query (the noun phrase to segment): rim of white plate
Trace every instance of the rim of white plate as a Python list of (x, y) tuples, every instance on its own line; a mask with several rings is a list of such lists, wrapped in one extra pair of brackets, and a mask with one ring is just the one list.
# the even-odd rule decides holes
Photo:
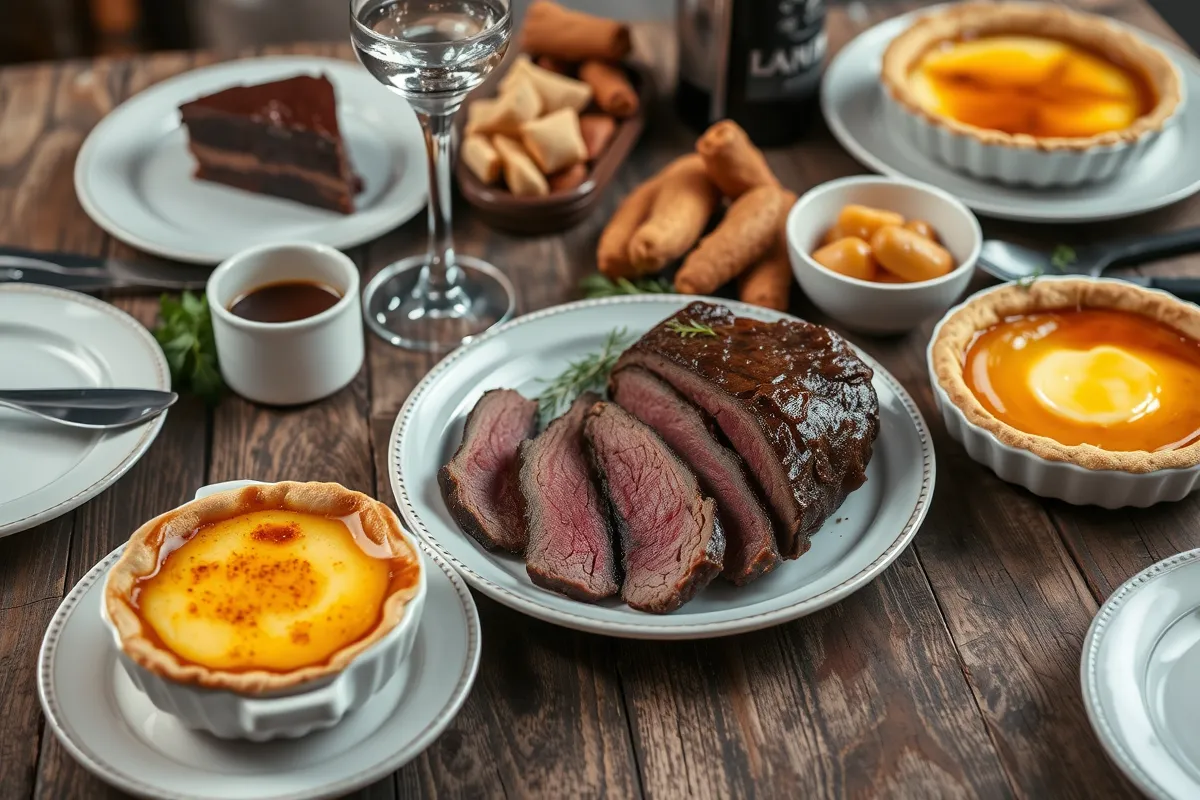
[[(91, 586), (103, 577), (125, 548), (122, 544), (92, 568), (71, 590), (53, 616), (42, 643), (38, 658), (38, 694), (49, 726), (66, 749), (80, 764), (107, 783), (130, 793), (165, 800), (207, 800), (205, 795), (163, 791), (161, 787), (145, 784), (104, 760), (78, 741), (63, 714), (55, 691), (53, 668), (62, 630), (74, 610)], [(481, 653), (481, 625), (476, 606), (464, 581), (446, 561), (423, 541), (418, 539), (417, 544), (450, 581), (467, 619), (468, 636), (466, 661), (447, 704), (408, 744), (391, 757), (359, 775), (322, 788), (316, 792), (298, 792), (260, 797), (255, 800), (318, 800), (340, 796), (363, 787), (401, 768), (431, 745), (457, 715), (468, 696), (478, 671)]]
[(410, 422), (414, 407), (433, 383), (467, 353), (486, 341), (522, 325), (576, 310), (601, 306), (663, 302), (682, 304), (701, 300), (725, 306), (744, 315), (801, 321), (796, 316), (722, 298), (665, 294), (647, 294), (576, 301), (526, 314), (490, 330), (444, 357), (414, 388), (398, 414), (390, 436), (388, 459), (391, 486), (401, 513), (414, 532), (453, 565), (472, 586), (508, 606), (541, 620), (589, 632), (632, 638), (663, 639), (708, 638), (752, 631), (795, 619), (836, 603), (884, 571), (910, 543), (928, 512), (936, 469), (929, 431), (921, 413), (904, 387), (879, 363), (852, 343), (853, 349), (895, 393), (909, 415), (918, 435), (922, 457), (922, 481), (915, 508), (896, 538), (874, 561), (840, 584), (803, 601), (778, 609), (757, 613), (722, 622), (702, 622), (652, 626), (621, 622), (603, 622), (528, 599), (491, 581), (466, 566), (430, 536), (430, 532), (418, 516), (409, 495), (399, 459), (399, 443)]
[(1122, 584), (1101, 607), (1091, 624), (1083, 646), (1080, 675), (1085, 709), (1103, 747), (1113, 762), (1145, 793), (1161, 800), (1171, 800), (1172, 795), (1145, 772), (1114, 730), (1112, 723), (1106, 715), (1097, 688), (1097, 674), (1100, 650), (1106, 628), (1132, 595), (1148, 584), (1200, 558), (1200, 547), (1169, 557), (1143, 570)]
[[(11, 534), (21, 532), (65, 513), (98, 495), (127, 472), (145, 453), (160, 431), (168, 412), (164, 411), (146, 425), (142, 435), (126, 457), (96, 482), (50, 508), (7, 522), (0, 522), (0, 538), (10, 534), (4, 532), (20, 526), (20, 530), (11, 530)], [(130, 329), (148, 348), (158, 376), (160, 389), (167, 392), (172, 389), (165, 355), (150, 332), (128, 313), (102, 300), (73, 291), (32, 284), (9, 284), (0, 287), (0, 292), (40, 294), (78, 303), (111, 316), (116, 321)]]

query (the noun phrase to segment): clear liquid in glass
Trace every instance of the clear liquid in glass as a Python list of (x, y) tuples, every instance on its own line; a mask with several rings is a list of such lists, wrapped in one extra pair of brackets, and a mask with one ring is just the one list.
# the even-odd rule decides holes
[(479, 85), (490, 71), (501, 61), (506, 50), (511, 22), (504, 5), (497, 0), (384, 0), (366, 3), (357, 11), (352, 29), (352, 39), (362, 63), (377, 80), (413, 102), (465, 94)]

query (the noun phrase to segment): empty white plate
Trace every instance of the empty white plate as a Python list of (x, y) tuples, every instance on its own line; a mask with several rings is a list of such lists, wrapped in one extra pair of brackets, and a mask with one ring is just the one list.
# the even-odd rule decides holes
[(48, 726), (80, 764), (106, 782), (135, 795), (173, 800), (300, 800), (341, 796), (382, 778), (404, 765), (432, 743), (452, 720), (469, 694), (480, 660), (480, 629), (476, 608), (464, 583), (445, 562), (422, 545), (428, 579), (426, 604), (411, 655), (403, 667), (368, 704), (332, 728), (302, 737), (261, 743), (224, 740), (185, 728), (171, 716), (160, 711), (135, 687), (118, 663), (113, 639), (99, 618), (105, 574), (120, 555), (120, 547), (98, 564), (71, 590), (51, 621), (39, 655), (38, 690)]
[[(393, 428), (388, 459), (391, 481), (401, 512), (413, 531), (449, 559), (473, 587), (516, 610), (559, 625), (607, 635), (654, 639), (689, 639), (726, 635), (775, 625), (826, 607), (865, 585), (896, 559), (916, 533), (927, 511), (934, 486), (934, 455), (927, 428), (912, 400), (896, 380), (869, 357), (859, 352), (874, 370), (881, 428), (868, 469), (866, 484), (853, 493), (813, 537), (811, 549), (798, 560), (782, 562), (773, 572), (741, 588), (718, 579), (675, 613), (656, 615), (633, 610), (616, 599), (596, 604), (581, 603), (532, 584), (521, 558), (487, 551), (460, 529), (446, 509), (438, 487), (437, 472), (460, 444), (465, 417), (486, 390), (507, 387), (533, 398), (570, 361), (597, 351), (614, 327), (639, 336), (698, 297), (644, 295), (572, 303), (529, 314), (483, 335), (443, 359), (411, 393)], [(715, 300), (742, 315), (772, 321), (787, 316), (733, 301)]]
[[(424, 206), (427, 193), (427, 173), (423, 135), (409, 104), (378, 83), (358, 63), (313, 57), (267, 57), (223, 63), (182, 74), (150, 87), (117, 107), (93, 129), (80, 151), (75, 168), (75, 190), (84, 209), (97, 224), (128, 245), (165, 257), (196, 263), (216, 263), (247, 247), (273, 241), (308, 240), (344, 249), (366, 242), (409, 220)], [(353, 168), (366, 184), (356, 199), (356, 213), (346, 215), (193, 178), (194, 164), (177, 108), (183, 103), (235, 85), (255, 84), (300, 75), (327, 75), (336, 90), (338, 120)]]
[(1189, 800), (1200, 796), (1200, 615), (1200, 548), (1167, 558), (1135, 576), (1115, 591), (1095, 616), (1083, 647), (1081, 679), (1085, 705), (1093, 728), (1112, 760), (1144, 793), (1157, 800)]
[(1200, 190), (1200, 148), (1194, 145), (1200, 133), (1200, 62), (1190, 53), (1142, 30), (1130, 29), (1174, 59), (1185, 81), (1185, 101), (1179, 118), (1149, 151), (1112, 180), (1070, 189), (1021, 188), (983, 181), (958, 172), (918, 151), (902, 135), (885, 124), (880, 73), (882, 54), (892, 39), (930, 8), (889, 19), (859, 35), (844, 47), (827, 69), (821, 89), (822, 112), (833, 134), (855, 159), (879, 173), (923, 181), (951, 192), (977, 212), (999, 218), (1030, 222), (1087, 222), (1131, 216), (1178, 202)]
[[(113, 387), (170, 390), (170, 379), (166, 360), (151, 334), (130, 316), (111, 305), (83, 294), (28, 284), (0, 285), (0, 389)], [(140, 458), (158, 434), (166, 414), (139, 426), (112, 431), (91, 431), (72, 428), (12, 410), (0, 409), (0, 538), (65, 514), (110, 486)]]

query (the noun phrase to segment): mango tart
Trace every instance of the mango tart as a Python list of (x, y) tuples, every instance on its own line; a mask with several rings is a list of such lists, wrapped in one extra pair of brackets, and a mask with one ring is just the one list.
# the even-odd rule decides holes
[(222, 492), (186, 504), (145, 523), (133, 535), (105, 584), (105, 613), (116, 628), (124, 653), (144, 669), (175, 682), (248, 694), (272, 693), (335, 674), (401, 623), (421, 581), (421, 558), (405, 537), (394, 513), (384, 504), (334, 483), (285, 482)]
[(973, 298), (944, 319), (930, 349), (933, 371), (940, 386), (971, 423), (992, 433), (1001, 443), (1053, 461), (1070, 462), (1088, 469), (1141, 473), (1200, 465), (1200, 416), (1195, 413), (1194, 399), (1200, 391), (1200, 308), (1162, 293), (1114, 281), (1039, 279), (1028, 286), (1008, 285)]
[(1125, 29), (1100, 17), (1055, 6), (1001, 2), (956, 4), (922, 17), (892, 41), (883, 56), (881, 82), (895, 102), (932, 124), (992, 145), (1043, 150), (1079, 150), (1131, 142), (1162, 127), (1182, 103), (1182, 80), (1174, 64), (1164, 53)]

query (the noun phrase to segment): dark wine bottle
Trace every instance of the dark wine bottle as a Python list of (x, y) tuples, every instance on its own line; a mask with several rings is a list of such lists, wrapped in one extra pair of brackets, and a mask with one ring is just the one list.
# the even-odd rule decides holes
[(757, 145), (766, 147), (786, 144), (802, 137), (817, 113), (820, 78), (827, 44), (824, 0), (678, 0), (679, 78), (676, 96), (677, 110), (688, 124), (700, 130), (719, 119), (730, 118), (743, 127)]

